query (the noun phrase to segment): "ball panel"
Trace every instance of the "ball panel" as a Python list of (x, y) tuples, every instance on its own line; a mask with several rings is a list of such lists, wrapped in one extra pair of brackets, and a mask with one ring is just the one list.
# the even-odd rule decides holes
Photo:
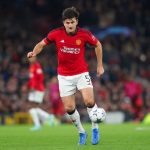
[(104, 109), (102, 108), (96, 108), (98, 109), (94, 109), (90, 112), (89, 116), (92, 122), (99, 123), (105, 120), (106, 116), (106, 113)]

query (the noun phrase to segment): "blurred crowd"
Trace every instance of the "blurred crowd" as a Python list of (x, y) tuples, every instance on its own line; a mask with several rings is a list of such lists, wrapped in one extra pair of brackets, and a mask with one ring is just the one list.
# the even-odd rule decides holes
[[(128, 37), (121, 34), (115, 35), (109, 35), (102, 39), (100, 41), (103, 47), (103, 59), (105, 71), (104, 75), (100, 79), (96, 77), (96, 59), (94, 49), (88, 45), (86, 49), (86, 58), (89, 65), (91, 77), (94, 85), (95, 96), (98, 106), (103, 107), (107, 111), (122, 111), (125, 115), (125, 121), (141, 121), (148, 112), (150, 112), (150, 47), (149, 43), (150, 39), (150, 13), (147, 0), (116, 0), (112, 1), (108, 0), (75, 0), (57, 0), (53, 1), (43, 0), (17, 0), (13, 1), (7, 0), (1, 0), (0, 3), (0, 116), (13, 115), (14, 112), (27, 112), (27, 98), (28, 90), (27, 86), (28, 76), (28, 62), (26, 56), (27, 52), (31, 50), (35, 44), (44, 38), (50, 30), (51, 30), (62, 25), (61, 18), (61, 13), (64, 8), (74, 6), (78, 8), (80, 12), (79, 26), (94, 29), (94, 28), (105, 29), (112, 26), (125, 26), (131, 28), (133, 32)], [(54, 110), (60, 100), (58, 90), (55, 89), (56, 95), (51, 96), (53, 90), (51, 87), (53, 83), (58, 84), (56, 79), (57, 71), (57, 67), (56, 50), (54, 44), (44, 49), (43, 53), (38, 57), (43, 67), (45, 76), (45, 82), (46, 88), (44, 102), (42, 105), (43, 108), (60, 116), (63, 112), (62, 110), (58, 112)], [(76, 93), (78, 108), (81, 114), (81, 116), (85, 121), (89, 120), (85, 107), (82, 102), (80, 93)], [(52, 104), (55, 100), (56, 97), (56, 104), (54, 107)]]

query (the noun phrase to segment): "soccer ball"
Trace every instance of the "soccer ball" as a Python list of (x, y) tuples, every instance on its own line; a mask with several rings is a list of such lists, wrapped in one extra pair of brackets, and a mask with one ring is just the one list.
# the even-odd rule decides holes
[(106, 113), (104, 109), (102, 108), (98, 108), (91, 110), (91, 111), (89, 115), (90, 118), (92, 122), (97, 123), (99, 123), (105, 120), (106, 116)]

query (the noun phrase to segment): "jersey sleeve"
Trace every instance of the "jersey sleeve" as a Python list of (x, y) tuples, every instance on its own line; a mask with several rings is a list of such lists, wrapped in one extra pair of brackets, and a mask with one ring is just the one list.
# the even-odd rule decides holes
[(55, 41), (56, 33), (57, 32), (52, 31), (48, 33), (47, 37), (44, 38), (44, 41), (47, 45)]
[(87, 31), (85, 35), (85, 38), (86, 42), (90, 44), (91, 45), (97, 46), (96, 45), (98, 41), (98, 40), (91, 32)]

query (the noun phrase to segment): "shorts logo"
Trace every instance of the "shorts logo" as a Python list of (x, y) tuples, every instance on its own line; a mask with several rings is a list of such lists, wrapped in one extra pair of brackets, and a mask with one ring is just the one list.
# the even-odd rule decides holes
[(81, 44), (81, 40), (79, 39), (77, 40), (76, 41), (76, 45), (80, 45)]

